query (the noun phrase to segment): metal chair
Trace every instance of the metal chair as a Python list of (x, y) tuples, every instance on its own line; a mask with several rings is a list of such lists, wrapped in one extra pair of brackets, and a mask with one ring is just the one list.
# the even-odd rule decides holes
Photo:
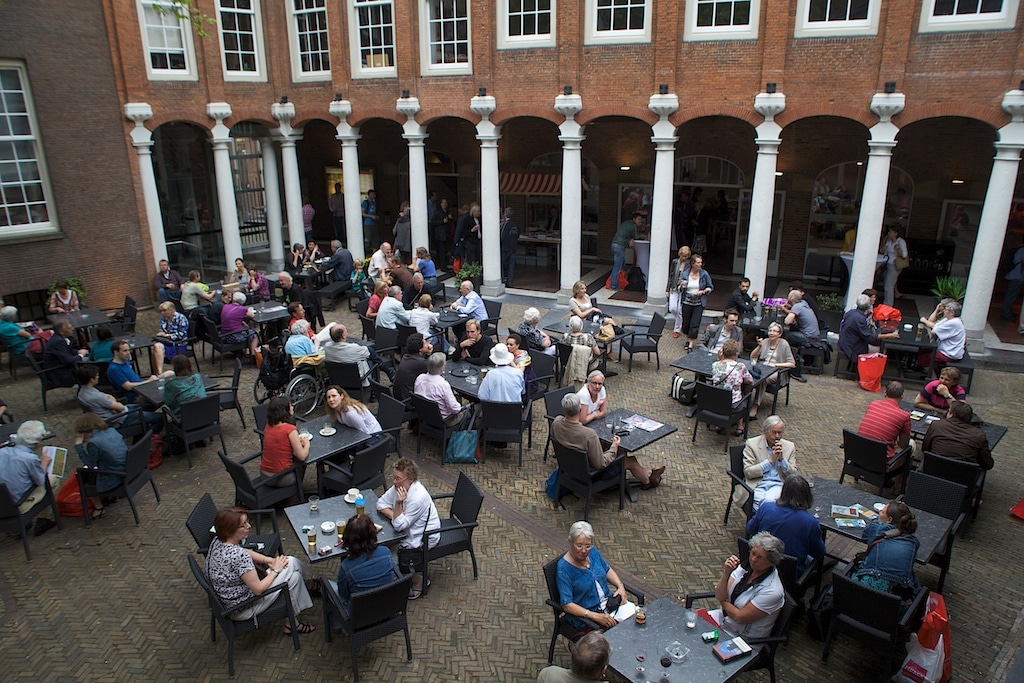
[[(255, 550), (269, 557), (274, 557), (281, 552), (281, 540), (276, 518), (276, 511), (272, 509), (265, 510), (247, 510), (248, 519), (252, 527), (248, 536), (242, 544), (243, 547)], [(186, 521), (186, 526), (196, 543), (198, 553), (205, 556), (214, 537), (213, 527), (218, 509), (209, 493), (205, 493), (190, 513)], [(273, 533), (260, 533), (266, 523), (263, 518), (269, 519)]]
[(651, 353), (655, 353), (657, 364), (657, 369), (660, 370), (659, 342), (664, 330), (666, 319), (660, 313), (655, 313), (649, 326), (640, 326), (633, 324), (624, 326), (640, 328), (630, 333), (620, 341), (620, 349), (631, 353), (627, 371), (631, 373), (633, 356), (637, 353), (646, 353), (648, 362)]
[(245, 429), (246, 425), (241, 405), (238, 398), (238, 393), (240, 385), (240, 377), (242, 370), (242, 359), (236, 356), (234, 360), (234, 370), (232, 375), (222, 375), (212, 376), (211, 379), (224, 379), (231, 378), (232, 382), (230, 387), (215, 390), (211, 390), (207, 393), (216, 395), (220, 401), (219, 407), (220, 411), (235, 409), (239, 416), (243, 429)]
[(748, 411), (746, 399), (734, 407), (732, 399), (732, 391), (727, 388), (720, 388), (698, 381), (695, 388), (696, 407), (694, 427), (691, 441), (695, 442), (699, 424), (704, 423), (722, 428), (725, 434), (725, 441), (724, 450), (727, 452), (732, 426), (744, 420), (743, 439), (747, 439), (750, 420), (746, 419)]
[[(558, 464), (558, 486), (567, 488), (575, 494), (586, 497), (583, 520), (588, 520), (591, 497), (595, 493), (617, 487), (619, 491), (619, 511), (624, 510), (624, 505), (626, 484), (625, 453), (621, 453), (604, 468), (595, 470), (590, 467), (587, 455), (584, 451), (570, 448), (553, 439), (555, 457)], [(561, 505), (561, 494), (554, 504)]]
[(409, 397), (415, 410), (419, 425), (417, 440), (417, 456), (421, 451), (421, 442), (424, 435), (438, 439), (441, 443), (441, 460), (443, 464), (448, 441), (452, 433), (462, 428), (466, 418), (471, 414), (471, 406), (466, 406), (460, 411), (464, 417), (451, 426), (447, 425), (442, 417), (437, 403), (414, 393)]
[[(424, 532), (421, 545), (423, 552), (423, 594), (428, 593), (430, 583), (428, 579), (430, 561), (467, 551), (470, 555), (473, 569), (474, 579), (478, 578), (478, 568), (472, 541), (473, 531), (478, 525), (477, 519), (485, 496), (477, 485), (461, 470), (456, 487), (452, 494), (441, 494), (432, 496), (433, 500), (452, 498), (448, 519), (441, 519), (441, 525), (439, 529)], [(430, 536), (440, 535), (437, 545), (429, 547)]]
[(388, 440), (383, 440), (376, 445), (366, 448), (356, 453), (350, 462), (341, 465), (325, 460), (320, 461), (325, 468), (318, 472), (318, 494), (322, 498), (330, 491), (341, 493), (347, 492), (350, 488), (367, 489), (375, 489), (386, 484), (384, 471), (389, 450)]
[(509, 403), (486, 401), (480, 401), (482, 419), (481, 424), (481, 464), (485, 459), (487, 442), (518, 443), (518, 465), (522, 467), (523, 432), (526, 427), (530, 426), (529, 447), (532, 448), (532, 403), (524, 410), (522, 404), (518, 402)]
[(754, 515), (753, 505), (754, 495), (753, 489), (746, 482), (743, 459), (744, 444), (730, 446), (728, 450), (730, 461), (730, 465), (726, 472), (730, 479), (730, 490), (724, 517), (723, 524), (728, 524), (731, 508), (736, 497), (738, 488), (746, 492), (746, 498), (741, 506), (747, 521)]
[(966, 518), (966, 514), (963, 510), (967, 487), (961, 484), (920, 472), (910, 472), (907, 480), (905, 493), (901, 499), (909, 506), (953, 521), (952, 525), (946, 537), (944, 546), (937, 549), (929, 561), (932, 565), (940, 568), (940, 575), (936, 591), (942, 593), (945, 579), (949, 570), (953, 545), (955, 538)]
[(364, 387), (362, 382), (367, 377), (360, 374), (358, 363), (342, 363), (325, 361), (324, 366), (326, 368), (329, 384), (339, 386), (355, 399), (362, 401), (368, 400), (372, 390), (369, 385)]
[(566, 386), (557, 388), (547, 392), (544, 396), (545, 410), (544, 416), (547, 421), (549, 429), (549, 433), (545, 445), (543, 460), (546, 462), (548, 455), (548, 447), (554, 441), (550, 435), (550, 427), (556, 417), (564, 414), (561, 404), (562, 399), (569, 393), (575, 393), (574, 387), (570, 386)]
[[(144, 436), (127, 450), (124, 472), (92, 468), (80, 468), (76, 470), (85, 525), (90, 527), (91, 519), (88, 509), (88, 497), (110, 496), (128, 499), (137, 527), (140, 523), (134, 497), (148, 482), (151, 486), (158, 505), (160, 501), (160, 495), (149, 468), (149, 455), (151, 448), (151, 432), (147, 431)], [(121, 480), (117, 486), (101, 491), (97, 487), (97, 475), (118, 476)]]
[(359, 647), (399, 631), (403, 632), (405, 638), (407, 661), (412, 661), (412, 654), (407, 615), (408, 594), (414, 575), (409, 573), (386, 585), (352, 594), (346, 609), (337, 592), (337, 583), (325, 577), (320, 578), (324, 609), (325, 640), (329, 643), (333, 642), (330, 624), (334, 618), (348, 637), (352, 660), (353, 680), (359, 681), (357, 651)]
[(976, 519), (982, 496), (987, 472), (977, 462), (948, 458), (925, 450), (923, 454), (922, 472), (926, 474), (964, 485), (966, 489), (962, 508), (963, 512), (970, 512), (972, 519)]
[[(845, 476), (849, 475), (878, 488), (879, 496), (887, 486), (894, 486), (894, 482), (898, 479), (905, 484), (911, 461), (909, 448), (898, 453), (891, 459), (887, 458), (887, 444), (858, 434), (844, 428), (843, 435), (844, 463), (839, 481), (842, 485)], [(895, 493), (900, 492), (894, 488)]]
[(13, 502), (6, 484), (0, 483), (0, 532), (17, 534), (21, 538), (25, 552), (27, 561), (31, 562), (31, 555), (28, 542), (28, 526), (48, 505), (52, 511), (54, 521), (59, 529), (63, 529), (61, 518), (55, 500), (55, 496), (50, 486), (48, 477), (44, 477), (45, 495), (27, 511), (23, 513), (19, 511), (18, 505)]
[[(304, 472), (304, 463), (296, 463), (284, 470), (269, 477), (259, 474), (256, 478), (251, 478), (243, 465), (261, 456), (261, 453), (255, 453), (237, 462), (230, 460), (223, 451), (218, 451), (218, 455), (235, 485), (235, 504), (252, 509), (271, 508), (286, 501), (294, 494), (301, 503), (303, 499), (301, 484)], [(271, 484), (290, 474), (295, 474), (294, 486), (279, 487)]]
[[(260, 595), (250, 598), (239, 604), (226, 607), (212, 587), (204, 570), (200, 568), (194, 556), (190, 554), (187, 559), (194, 578), (207, 595), (211, 613), (210, 626), (211, 642), (216, 642), (216, 626), (218, 622), (228, 640), (228, 666), (229, 676), (234, 676), (234, 641), (237, 636), (252, 631), (281, 619), (288, 619), (295, 651), (300, 650), (297, 626), (287, 585), (283, 583), (270, 587)], [(258, 615), (243, 621), (233, 619), (229, 616), (240, 609), (244, 609), (274, 594), (278, 593), (272, 605)]]
[(204, 441), (215, 436), (219, 437), (224, 451), (227, 451), (220, 422), (220, 397), (214, 393), (203, 398), (187, 401), (181, 404), (181, 416), (180, 421), (176, 421), (170, 413), (165, 410), (167, 417), (166, 428), (168, 435), (176, 436), (184, 442), (188, 464), (192, 468), (191, 444), (198, 441)]

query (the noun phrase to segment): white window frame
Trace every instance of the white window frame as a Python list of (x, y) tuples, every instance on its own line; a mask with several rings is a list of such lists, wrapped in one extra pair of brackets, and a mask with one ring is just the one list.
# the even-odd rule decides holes
[(359, 9), (363, 7), (389, 5), (391, 9), (392, 45), (393, 62), (397, 61), (397, 44), (394, 0), (348, 0), (349, 16), (349, 36), (351, 71), (351, 78), (356, 79), (390, 77), (397, 77), (397, 63), (384, 66), (363, 66), (362, 59), (360, 36)]
[[(143, 47), (143, 60), (145, 64), (149, 80), (197, 81), (198, 77), (191, 24), (186, 18), (177, 18), (176, 13), (180, 11), (180, 7), (166, 0), (138, 0), (137, 8)], [(152, 48), (149, 41), (147, 18), (147, 13), (155, 13), (154, 4), (163, 7), (165, 11), (159, 15), (166, 25), (171, 25), (176, 21), (182, 36), (184, 60), (186, 68), (182, 70), (153, 68), (151, 57)]]
[(598, 0), (585, 0), (585, 44), (592, 45), (626, 44), (649, 43), (651, 39), (652, 11), (652, 0), (643, 0), (644, 8), (644, 27), (640, 29), (597, 31), (598, 8), (597, 4)]
[(970, 31), (1003, 30), (1013, 29), (1019, 8), (1019, 0), (1003, 0), (1002, 12), (970, 15), (933, 16), (935, 0), (923, 0), (921, 15), (918, 31), (923, 33)]
[(797, 14), (795, 30), (795, 37), (802, 38), (876, 36), (878, 32), (881, 0), (869, 0), (867, 19), (861, 20), (831, 21), (812, 22), (808, 21), (811, 0), (797, 0)]
[[(47, 220), (38, 222), (4, 226), (0, 227), (0, 243), (9, 243), (33, 239), (45, 238), (57, 236), (61, 233), (57, 217), (53, 191), (50, 183), (40, 131), (34, 108), (34, 100), (24, 63), (10, 60), (0, 60), (0, 69), (18, 71), (30, 129), (29, 135), (0, 135), (0, 143), (21, 142), (31, 142), (34, 147), (34, 157), (39, 176), (39, 184), (47, 212)], [(6, 215), (6, 202), (0, 194), (0, 211)], [(0, 179), (0, 186), (6, 185)]]
[[(251, 0), (251, 10), (248, 11), (221, 7), (221, 0), (217, 0), (218, 22), (223, 72), (226, 81), (267, 81), (264, 43), (262, 26), (260, 0)], [(224, 38), (224, 23), (222, 17), (223, 12), (242, 14), (251, 14), (253, 22), (252, 33), (255, 62), (255, 71), (229, 71), (227, 61), (227, 51)]]
[(556, 47), (556, 30), (557, 0), (550, 0), (550, 32), (546, 34), (539, 34), (531, 36), (509, 36), (509, 19), (510, 9), (509, 0), (497, 0), (498, 31), (497, 42), (497, 49), (519, 49), (545, 47)]
[(684, 27), (684, 40), (688, 42), (740, 40), (756, 40), (758, 36), (760, 9), (761, 0), (750, 0), (750, 9), (749, 24), (745, 26), (719, 26), (701, 27), (697, 26), (697, 20), (698, 0), (686, 0), (686, 19)]
[[(421, 67), (421, 75), (464, 75), (473, 73), (473, 60), (472, 53), (473, 49), (472, 12), (472, 0), (465, 0), (467, 12), (465, 19), (467, 26), (467, 61), (462, 63), (448, 64), (431, 64), (432, 42), (430, 28), (430, 14), (431, 4), (436, 1), (444, 2), (448, 0), (420, 0), (419, 24)], [(458, 0), (450, 0), (454, 3)]]
[(301, 66), (302, 62), (299, 43), (298, 26), (299, 15), (322, 12), (325, 19), (326, 48), (328, 61), (331, 62), (330, 41), (330, 28), (326, 22), (327, 16), (327, 0), (317, 0), (322, 6), (312, 10), (296, 10), (294, 0), (285, 0), (287, 4), (287, 9), (289, 16), (289, 26), (288, 31), (292, 62), (293, 80), (298, 82), (322, 81), (331, 79), (330, 64), (326, 70), (308, 71), (303, 71)]

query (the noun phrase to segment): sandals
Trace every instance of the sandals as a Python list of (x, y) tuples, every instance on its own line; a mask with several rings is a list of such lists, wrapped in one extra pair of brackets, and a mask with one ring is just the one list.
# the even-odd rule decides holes
[[(408, 600), (414, 600), (419, 599), (422, 595), (424, 591), (422, 587), (420, 588), (410, 588), (408, 596)], [(426, 585), (428, 588), (431, 584), (431, 581), (428, 578)]]
[(89, 517), (94, 520), (100, 519), (106, 516), (106, 506), (94, 508), (94, 512)]
[[(316, 630), (316, 626), (312, 624), (300, 622), (297, 622), (296, 632), (300, 634), (310, 634)], [(285, 635), (292, 635), (291, 627), (286, 626), (284, 630)]]

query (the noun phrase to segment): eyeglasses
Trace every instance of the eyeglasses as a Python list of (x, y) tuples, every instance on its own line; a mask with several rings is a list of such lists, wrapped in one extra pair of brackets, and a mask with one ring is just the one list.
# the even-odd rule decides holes
[(407, 481), (409, 481), (409, 479), (403, 475), (397, 474), (393, 474), (392, 477), (393, 481), (397, 483), (401, 483)]
[(593, 548), (592, 544), (573, 543), (573, 547), (578, 550), (584, 550), (588, 551)]
[(588, 383), (596, 386), (603, 386), (604, 384), (604, 382), (594, 381), (592, 380)]

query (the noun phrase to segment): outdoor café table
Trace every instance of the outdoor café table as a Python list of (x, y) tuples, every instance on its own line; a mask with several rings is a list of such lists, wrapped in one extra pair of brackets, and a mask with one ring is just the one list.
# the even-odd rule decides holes
[[(336, 532), (325, 536), (322, 532), (320, 526), (325, 521), (346, 522), (356, 514), (355, 505), (346, 502), (343, 494), (319, 500), (317, 513), (311, 512), (309, 502), (302, 503), (285, 508), (285, 514), (302, 547), (311, 563), (336, 558), (343, 558), (348, 554), (341, 545)], [(405, 533), (396, 531), (389, 520), (376, 510), (378, 497), (372, 489), (366, 489), (361, 491), (365, 499), (365, 512), (380, 528), (377, 539), (379, 544), (390, 546), (396, 545), (405, 537)], [(302, 528), (308, 525), (315, 526), (317, 533), (317, 541), (314, 549), (310, 549), (307, 535)], [(330, 547), (330, 552), (322, 555), (318, 553), (318, 549), (325, 546)]]
[(83, 308), (79, 310), (66, 313), (51, 314), (47, 316), (49, 322), (55, 325), (60, 322), (69, 321), (76, 330), (90, 327), (111, 322), (109, 317), (104, 313), (98, 309), (92, 308)]
[[(310, 437), (309, 455), (304, 463), (315, 466), (319, 490), (319, 478), (327, 469), (326, 461), (354, 451), (365, 444), (370, 440), (371, 435), (333, 421), (326, 414), (296, 425), (300, 434), (308, 433)], [(335, 429), (335, 433), (329, 436), (324, 436), (319, 432), (329, 425)]]
[[(466, 323), (469, 319), (469, 315), (454, 311), (446, 307), (439, 312), (439, 317), (437, 321), (432, 323), (432, 327), (442, 332), (442, 334), (447, 335), (449, 329), (455, 328)], [(452, 333), (452, 341), (457, 344), (459, 341), (454, 331)]]
[[(887, 354), (891, 351), (900, 351), (909, 352), (916, 357), (919, 352), (924, 349), (931, 350), (930, 361), (923, 382), (927, 383), (933, 377), (935, 362), (935, 350), (938, 342), (932, 339), (926, 328), (919, 336), (917, 330), (918, 324), (901, 322), (895, 330), (900, 335), (899, 339), (887, 340), (879, 340), (880, 351)], [(901, 365), (896, 362), (897, 375), (883, 374), (882, 380), (897, 380), (915, 379), (906, 377), (903, 372)], [(905, 328), (910, 325), (909, 331)]]
[[(607, 365), (608, 355), (613, 344), (632, 334), (636, 330), (624, 326), (637, 324), (642, 325), (649, 324), (650, 321), (636, 321), (631, 318), (615, 318), (615, 323), (623, 328), (624, 332), (606, 340), (597, 340), (601, 325), (593, 320), (584, 320), (582, 331), (595, 337), (598, 345), (603, 351), (600, 357), (600, 364), (599, 368), (606, 378), (616, 376), (620, 374), (613, 370), (609, 370)], [(562, 309), (551, 309), (544, 314), (536, 326), (547, 332), (567, 336), (569, 312)]]
[[(146, 381), (134, 387), (134, 391), (157, 409), (164, 405), (164, 389), (167, 381), (164, 377), (159, 379)], [(210, 390), (216, 388), (218, 385), (217, 381), (201, 374), (205, 389)]]
[[(846, 506), (858, 503), (872, 509), (875, 503), (887, 503), (888, 499), (862, 490), (841, 485), (834, 481), (813, 477), (811, 481), (814, 500), (815, 513), (823, 530), (831, 531), (856, 540), (861, 540), (863, 528), (838, 526), (830, 512), (832, 504)], [(927, 564), (936, 551), (944, 547), (946, 538), (955, 520), (946, 518), (911, 507), (916, 517), (918, 524), (915, 534), (920, 544), (915, 560), (921, 564)]]
[[(679, 430), (676, 426), (661, 423), (661, 426), (649, 431), (640, 427), (633, 427), (627, 434), (620, 436), (620, 448), (630, 455)], [(626, 408), (617, 408), (608, 412), (603, 420), (593, 420), (587, 425), (595, 431), (603, 444), (607, 445), (611, 443), (614, 430), (621, 430), (627, 427), (627, 420), (635, 418), (646, 419), (646, 417)], [(635, 503), (637, 499), (635, 491), (630, 487), (626, 487), (631, 501)], [(614, 425), (610, 429), (608, 425)]]
[[(646, 622), (637, 626), (634, 615), (604, 632), (610, 646), (609, 672), (615, 681), (655, 681), (668, 680), (672, 683), (701, 682), (718, 682), (732, 680), (755, 657), (759, 646), (752, 646), (754, 650), (750, 655), (736, 658), (724, 664), (714, 655), (712, 648), (716, 643), (704, 643), (700, 634), (713, 628), (708, 622), (698, 617), (696, 627), (688, 629), (685, 623), (686, 608), (670, 598), (661, 597), (646, 605)], [(676, 640), (690, 651), (686, 661), (680, 663), (672, 662), (669, 667), (663, 667), (659, 660), (667, 653), (665, 648)], [(637, 654), (642, 651), (646, 654), (643, 665), (646, 670), (644, 678), (637, 677)], [(728, 633), (719, 627), (721, 643), (729, 638)], [(671, 678), (664, 679), (660, 672), (667, 672)]]
[[(944, 412), (931, 412), (924, 410), (916, 409), (910, 401), (900, 401), (900, 408), (911, 413), (911, 432), (913, 438), (921, 440), (927, 432), (929, 425), (935, 420), (930, 418), (938, 417), (945, 420)], [(1005, 426), (979, 421), (979, 416), (975, 414), (973, 424), (978, 427), (985, 433), (990, 451), (994, 450), (1008, 430)], [(915, 419), (915, 412), (925, 414), (919, 419)]]
[[(669, 366), (694, 372), (698, 381), (703, 381), (712, 376), (713, 371), (712, 366), (718, 360), (717, 353), (709, 351), (706, 347), (698, 345), (693, 351), (671, 362)], [(747, 358), (736, 359), (745, 365), (748, 370), (757, 365), (761, 372), (761, 376), (754, 378), (752, 390), (778, 371), (775, 367), (767, 364), (756, 364)], [(693, 406), (685, 415), (689, 418), (696, 414), (697, 407)]]
[(479, 387), (482, 380), (481, 373), (482, 369), (490, 369), (476, 366), (464, 361), (450, 361), (446, 363), (444, 376), (455, 392), (474, 402), (479, 401)]
[(264, 301), (251, 306), (254, 312), (254, 316), (253, 321), (260, 326), (260, 336), (263, 341), (279, 334), (282, 327), (291, 316), (284, 304), (274, 301)]

